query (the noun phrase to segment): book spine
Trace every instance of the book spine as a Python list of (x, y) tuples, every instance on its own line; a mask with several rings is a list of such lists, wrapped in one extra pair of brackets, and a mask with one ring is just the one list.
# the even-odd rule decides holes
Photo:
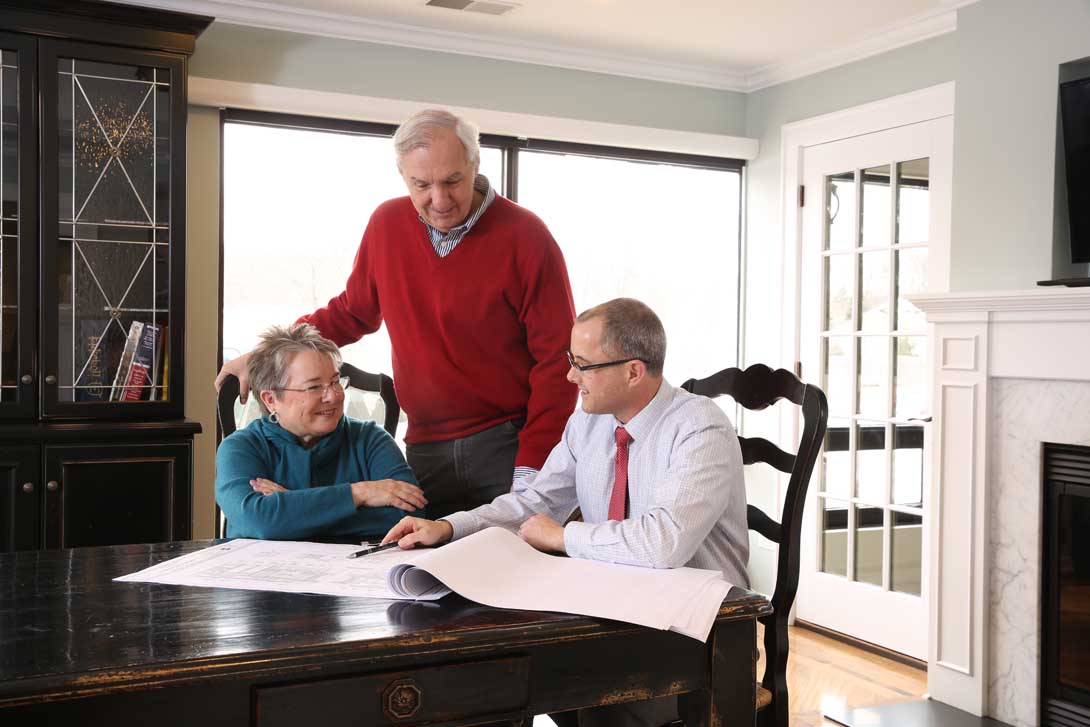
[(128, 336), (119, 362), (117, 371), (114, 378), (109, 401), (120, 401), (124, 390), (124, 384), (127, 380), (133, 356), (139, 341), (143, 326), (141, 321), (133, 321), (130, 326)]
[(150, 374), (150, 400), (165, 400), (165, 389), (160, 385), (165, 383), (164, 370), (165, 363), (164, 354), (168, 328), (166, 324), (158, 324), (158, 332)]
[(145, 398), (145, 388), (149, 380), (155, 347), (159, 334), (159, 327), (149, 323), (143, 325), (139, 341), (133, 353), (132, 359), (121, 398), (124, 401), (138, 401)]
[(121, 398), (122, 401), (137, 401), (141, 400), (143, 394), (142, 390), (148, 379), (148, 369), (145, 365), (134, 362), (131, 366), (128, 380)]
[(108, 398), (106, 364), (104, 360), (102, 336), (97, 332), (87, 335), (85, 341), (86, 350), (88, 355), (85, 372), (81, 381), (82, 386), (76, 389), (76, 401), (101, 401)]

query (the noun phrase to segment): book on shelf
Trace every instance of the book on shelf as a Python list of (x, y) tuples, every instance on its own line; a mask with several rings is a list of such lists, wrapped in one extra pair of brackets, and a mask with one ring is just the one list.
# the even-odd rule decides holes
[(166, 362), (165, 349), (167, 345), (167, 338), (168, 326), (164, 324), (158, 324), (158, 332), (150, 373), (149, 399), (157, 401), (165, 400), (165, 379), (164, 375)]
[(159, 326), (150, 323), (142, 324), (141, 333), (130, 363), (121, 399), (123, 401), (138, 401), (144, 398), (146, 393), (150, 399), (149, 384), (153, 376), (152, 369), (154, 362), (154, 355), (160, 332)]
[(86, 355), (82, 370), (76, 383), (75, 396), (76, 401), (92, 402), (108, 400), (110, 392), (110, 382), (108, 376), (109, 365), (107, 347), (109, 320), (95, 319), (79, 320), (79, 341)]
[(120, 401), (123, 395), (133, 357), (141, 336), (144, 324), (139, 321), (133, 321), (130, 326), (128, 334), (115, 375), (109, 398), (110, 401)]

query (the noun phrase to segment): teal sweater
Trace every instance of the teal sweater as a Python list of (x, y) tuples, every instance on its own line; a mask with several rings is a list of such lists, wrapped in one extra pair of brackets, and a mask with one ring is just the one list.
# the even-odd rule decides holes
[[(391, 436), (373, 421), (361, 421), (344, 416), (335, 430), (308, 449), (301, 446), (296, 437), (265, 417), (223, 439), (217, 452), (216, 499), (227, 519), (227, 536), (277, 540), (301, 540), (316, 538), (360, 541), (384, 535), (406, 512), (394, 507), (355, 507), (350, 489), (351, 482), (393, 479), (418, 484)], [(259, 477), (269, 479), (290, 490), (266, 496), (251, 489), (250, 480)]]

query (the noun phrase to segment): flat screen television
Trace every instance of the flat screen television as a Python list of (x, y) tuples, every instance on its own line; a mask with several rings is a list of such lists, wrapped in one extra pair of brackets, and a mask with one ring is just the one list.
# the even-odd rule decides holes
[(1072, 263), (1090, 263), (1090, 77), (1063, 83), (1060, 87), (1060, 100), (1066, 174), (1071, 256)]

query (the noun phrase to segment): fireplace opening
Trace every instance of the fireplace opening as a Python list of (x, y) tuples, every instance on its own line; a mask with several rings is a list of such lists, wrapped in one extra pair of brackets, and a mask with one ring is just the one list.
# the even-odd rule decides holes
[(1045, 443), (1043, 450), (1043, 484), (1044, 488), (1042, 598), (1042, 724), (1046, 727), (1090, 727), (1090, 447)]

